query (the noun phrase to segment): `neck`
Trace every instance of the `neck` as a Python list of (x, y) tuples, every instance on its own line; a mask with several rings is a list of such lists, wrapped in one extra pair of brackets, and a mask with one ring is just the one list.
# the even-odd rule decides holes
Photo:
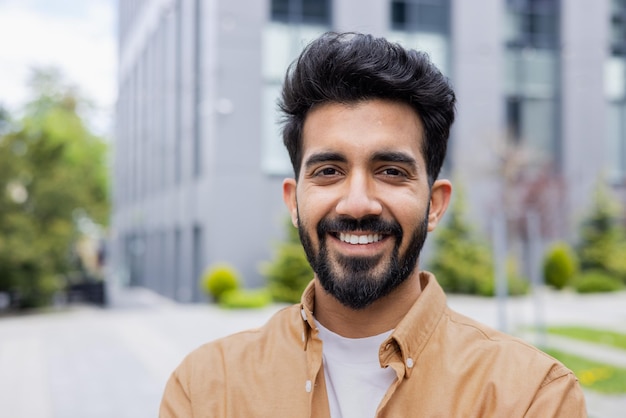
[(318, 280), (315, 280), (315, 317), (323, 326), (337, 334), (349, 338), (362, 338), (380, 334), (395, 328), (415, 302), (421, 293), (421, 285), (417, 267), (415, 273), (385, 297), (377, 300), (364, 309), (357, 310), (344, 306), (333, 296), (326, 292)]

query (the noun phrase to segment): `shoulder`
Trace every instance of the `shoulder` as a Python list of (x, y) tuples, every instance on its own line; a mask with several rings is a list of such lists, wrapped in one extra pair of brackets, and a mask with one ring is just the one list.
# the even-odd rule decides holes
[[(256, 399), (261, 398), (271, 399), (278, 386), (284, 392), (294, 385), (293, 380), (305, 374), (306, 361), (302, 361), (305, 355), (301, 338), (303, 327), (299, 307), (295, 305), (278, 311), (263, 327), (239, 332), (202, 345), (187, 355), (169, 378), (162, 400), (163, 416), (180, 416), (171, 411), (195, 411), (188, 416), (226, 416), (224, 411), (229, 408), (233, 410), (250, 410)], [(252, 416), (247, 412), (233, 416)], [(250, 392), (251, 385), (254, 385), (254, 391)]]
[(295, 342), (300, 342), (302, 329), (299, 308), (297, 304), (280, 310), (275, 314), (261, 327), (238, 332), (202, 345), (188, 354), (174, 373), (188, 378), (191, 382), (198, 378), (206, 379), (207, 374), (217, 377), (225, 373), (225, 368), (230, 364), (241, 366), (249, 362), (260, 363), (262, 356), (267, 356), (269, 352), (286, 349)]
[(471, 357), (476, 361), (488, 364), (495, 368), (505, 367), (510, 371), (516, 370), (526, 376), (534, 375), (541, 380), (540, 386), (544, 386), (557, 379), (567, 376), (573, 377), (573, 373), (560, 362), (536, 347), (521, 339), (494, 329), (448, 308), (443, 315), (447, 322), (445, 329), (447, 339), (452, 340), (454, 345), (462, 352), (475, 352)]

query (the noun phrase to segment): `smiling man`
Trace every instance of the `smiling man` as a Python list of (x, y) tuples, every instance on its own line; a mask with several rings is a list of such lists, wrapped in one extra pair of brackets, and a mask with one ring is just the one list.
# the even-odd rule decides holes
[(161, 406), (161, 417), (464, 417), (586, 417), (583, 394), (574, 375), (559, 362), (522, 341), (490, 329), (447, 308), (444, 293), (432, 274), (419, 270), (419, 255), (428, 233), (436, 228), (450, 201), (452, 186), (448, 180), (438, 179), (454, 114), (455, 96), (445, 77), (433, 66), (426, 55), (369, 35), (328, 33), (309, 45), (287, 73), (280, 107), (285, 116), (283, 135), (294, 169), (294, 177), (283, 182), (283, 196), (315, 275), (300, 304), (280, 311), (265, 326), (206, 344), (189, 355), (170, 377)]

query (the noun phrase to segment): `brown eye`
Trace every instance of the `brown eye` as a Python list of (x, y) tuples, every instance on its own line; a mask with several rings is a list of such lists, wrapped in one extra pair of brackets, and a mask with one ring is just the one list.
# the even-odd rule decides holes
[(331, 167), (328, 167), (323, 169), (318, 172), (318, 175), (326, 176), (330, 176), (338, 174), (336, 169)]
[(400, 170), (393, 168), (388, 168), (383, 171), (383, 172), (385, 175), (392, 176), (402, 176), (403, 174)]

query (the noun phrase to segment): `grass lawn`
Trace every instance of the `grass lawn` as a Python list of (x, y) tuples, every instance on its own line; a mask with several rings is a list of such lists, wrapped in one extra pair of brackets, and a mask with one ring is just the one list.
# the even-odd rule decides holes
[(574, 372), (583, 387), (605, 394), (621, 394), (626, 393), (626, 369), (620, 368), (586, 359), (578, 356), (551, 349), (543, 350), (559, 360)]
[(558, 335), (575, 339), (614, 347), (626, 350), (626, 334), (606, 330), (596, 329), (578, 326), (551, 326), (546, 329), (551, 334)]

